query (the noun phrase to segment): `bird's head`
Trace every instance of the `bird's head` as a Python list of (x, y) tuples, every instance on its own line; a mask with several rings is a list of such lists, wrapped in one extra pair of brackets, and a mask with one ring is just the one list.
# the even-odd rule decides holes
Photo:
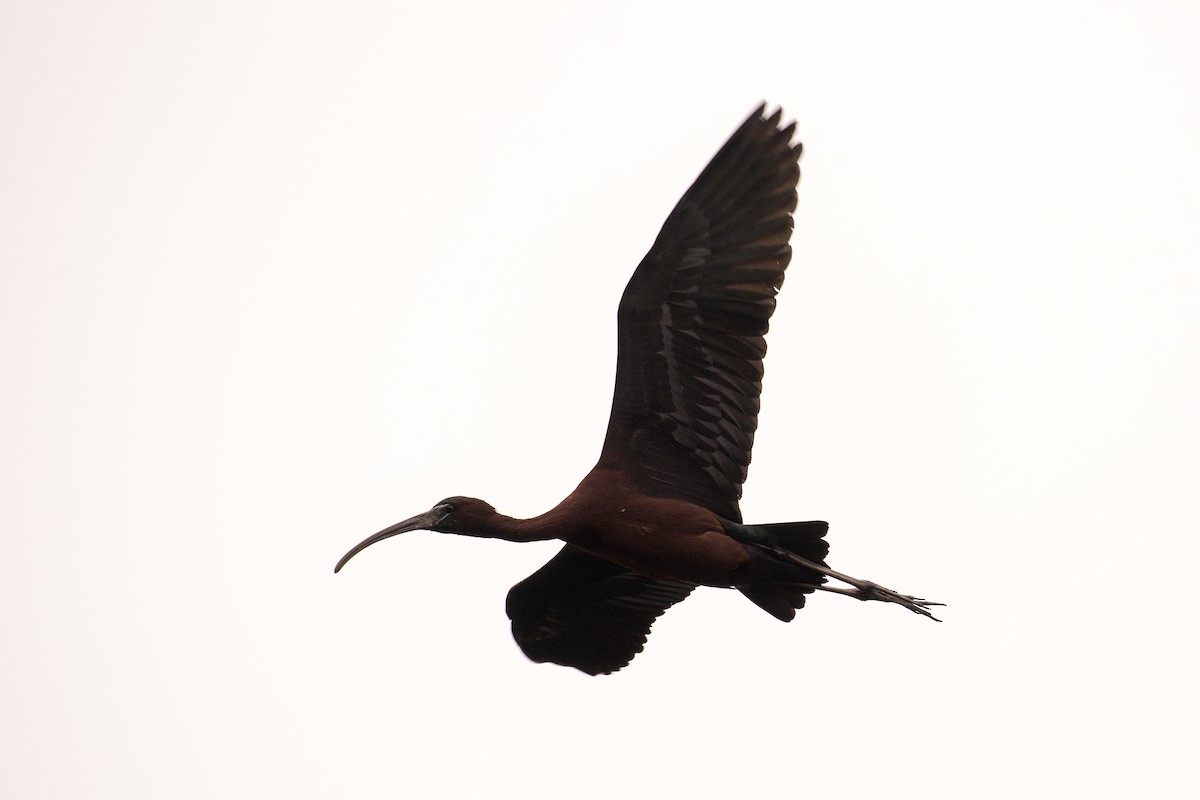
[(342, 557), (335, 567), (335, 574), (356, 554), (375, 543), (399, 534), (416, 530), (429, 530), (439, 532), (486, 536), (487, 522), (496, 517), (495, 509), (484, 501), (474, 498), (456, 496), (441, 500), (429, 510), (379, 531), (356, 545)]

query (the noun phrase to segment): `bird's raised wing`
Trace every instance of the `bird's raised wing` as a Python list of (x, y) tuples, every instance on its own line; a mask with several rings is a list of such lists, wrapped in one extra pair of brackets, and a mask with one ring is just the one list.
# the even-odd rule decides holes
[(672, 210), (655, 242), (626, 287), (619, 308), (619, 346), (614, 402), (600, 465), (623, 469), (636, 489), (652, 496), (675, 498), (700, 504), (727, 518), (740, 521), (739, 500), (747, 472), (757, 422), (767, 327), (791, 252), (788, 242), (793, 225), (801, 145), (791, 143), (795, 123), (780, 128), (781, 110), (767, 117), (762, 105), (728, 140)]
[(642, 650), (652, 623), (670, 606), (686, 598), (695, 586), (687, 582), (652, 579), (568, 545), (542, 568), (513, 587), (508, 594), (506, 610), (512, 622), (513, 636), (525, 654), (535, 662), (550, 662), (573, 667), (592, 675), (611, 673), (625, 666)]

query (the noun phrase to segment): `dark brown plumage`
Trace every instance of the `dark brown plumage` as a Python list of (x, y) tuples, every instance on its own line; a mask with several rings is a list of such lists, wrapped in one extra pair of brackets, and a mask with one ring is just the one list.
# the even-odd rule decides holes
[[(761, 105), (726, 142), (671, 212), (623, 293), (618, 314), (618, 363), (612, 411), (600, 460), (575, 491), (548, 513), (523, 521), (504, 516), (479, 499), (454, 497), (368, 538), (342, 557), (335, 572), (359, 551), (389, 536), (418, 529), (521, 541), (557, 539), (567, 542), (556, 557), (510, 590), (507, 606), (514, 637), (529, 659), (571, 666), (593, 675), (623, 668), (642, 649), (653, 620), (700, 585), (736, 588), (775, 617), (790, 621), (812, 591), (833, 591), (866, 600), (893, 601), (928, 617), (930, 603), (828, 569), (824, 521), (743, 526), (739, 504), (756, 430), (768, 326), (789, 260), (801, 146), (792, 142), (794, 123), (780, 128), (780, 109), (767, 117)], [(851, 588), (824, 585), (830, 576)]]

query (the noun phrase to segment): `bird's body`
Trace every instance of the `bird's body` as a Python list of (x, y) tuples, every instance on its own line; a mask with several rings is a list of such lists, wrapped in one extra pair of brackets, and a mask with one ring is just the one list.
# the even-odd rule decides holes
[(598, 468), (588, 474), (578, 488), (555, 508), (533, 521), (538, 529), (556, 533), (555, 537), (595, 557), (603, 558), (653, 578), (681, 580), (698, 585), (730, 586), (735, 571), (749, 559), (744, 547), (726, 534), (717, 515), (707, 509), (685, 501), (647, 496), (636, 491), (618, 470)]
[[(516, 639), (529, 658), (572, 666), (592, 674), (616, 671), (640, 652), (653, 620), (699, 585), (735, 588), (779, 619), (790, 620), (814, 590), (898, 603), (929, 617), (928, 603), (828, 569), (824, 521), (742, 525), (739, 503), (756, 429), (768, 324), (788, 262), (801, 147), (790, 143), (795, 124), (780, 128), (780, 111), (767, 118), (761, 106), (730, 138), (675, 207), (623, 293), (618, 315), (618, 364), (612, 411), (600, 460), (572, 494), (547, 513), (524, 521), (500, 515), (487, 503), (472, 498), (448, 497), (429, 511), (380, 531), (345, 554), (335, 571), (366, 546), (406, 531), (422, 529), (515, 541), (560, 540), (567, 544), (554, 559), (510, 591), (507, 607)], [(848, 583), (852, 589), (825, 586), (827, 576)]]

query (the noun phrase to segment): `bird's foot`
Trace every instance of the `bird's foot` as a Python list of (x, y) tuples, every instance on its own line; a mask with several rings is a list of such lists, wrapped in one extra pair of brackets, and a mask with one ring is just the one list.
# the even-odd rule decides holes
[(944, 604), (913, 596), (905, 595), (869, 581), (862, 581), (847, 593), (856, 598), (863, 601), (876, 601), (896, 603), (914, 612), (940, 622), (930, 611), (930, 607), (937, 606), (944, 606)]
[(875, 601), (896, 603), (916, 613), (940, 622), (931, 612), (930, 608), (936, 606), (944, 606), (945, 604), (899, 593), (870, 581), (855, 578), (778, 548), (772, 548), (772, 552), (785, 559), (818, 573), (847, 584), (853, 588), (848, 588), (824, 584), (814, 585), (816, 589), (845, 595), (865, 601)]

